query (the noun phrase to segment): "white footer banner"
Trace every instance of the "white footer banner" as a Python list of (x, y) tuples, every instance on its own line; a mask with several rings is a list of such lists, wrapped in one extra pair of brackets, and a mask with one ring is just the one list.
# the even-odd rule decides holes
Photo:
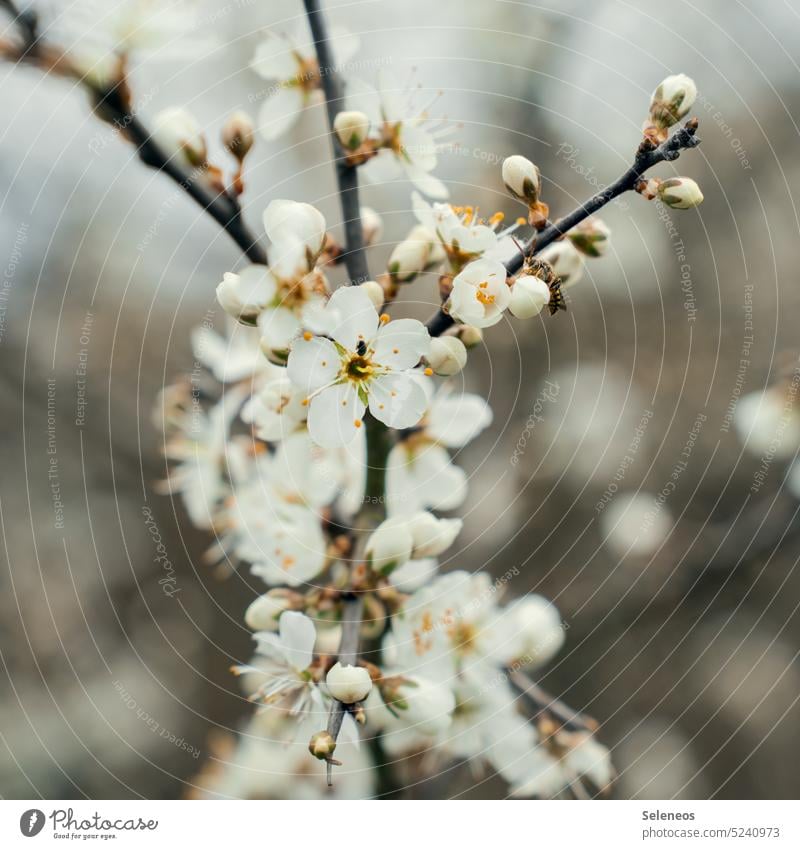
[(800, 847), (800, 803), (793, 801), (580, 802), (504, 801), (355, 802), (217, 801), (28, 801), (0, 801), (0, 845), (33, 847), (54, 841), (109, 843), (116, 846), (175, 847), (190, 839), (193, 846), (208, 847), (224, 840), (229, 847), (236, 840), (244, 845), (302, 847), (314, 842), (335, 848), (378, 844), (383, 849), (429, 846), (438, 838), (460, 849), (506, 846), (599, 847), (661, 846), (716, 847)]

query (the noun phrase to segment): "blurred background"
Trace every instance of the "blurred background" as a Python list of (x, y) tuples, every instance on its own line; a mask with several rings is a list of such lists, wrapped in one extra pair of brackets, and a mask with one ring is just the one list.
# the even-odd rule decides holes
[[(556, 602), (568, 628), (566, 646), (541, 682), (550, 692), (597, 719), (620, 774), (613, 793), (620, 798), (796, 798), (800, 792), (796, 727), (800, 719), (798, 505), (784, 487), (787, 459), (746, 453), (731, 421), (740, 397), (768, 386), (797, 363), (798, 143), (800, 8), (794, 0), (770, 4), (722, 0), (639, 5), (609, 0), (443, 2), (329, 2), (329, 19), (360, 35), (364, 79), (387, 63), (454, 125), (457, 146), (442, 155), (437, 175), (447, 182), (453, 202), (520, 214), (502, 188), (499, 163), (518, 152), (538, 163), (553, 216), (563, 215), (630, 164), (653, 87), (668, 74), (685, 72), (698, 82), (701, 148), (654, 172), (694, 177), (706, 196), (700, 209), (668, 214), (629, 194), (601, 214), (613, 231), (611, 249), (569, 293), (569, 312), (495, 327), (473, 356), (466, 387), (489, 396), (495, 424), (459, 457), (472, 482), (460, 546), (446, 565), (501, 574), (518, 565), (509, 593), (541, 592)], [(190, 525), (179, 502), (152, 490), (166, 472), (151, 414), (160, 388), (195, 368), (188, 335), (204, 318), (225, 326), (213, 288), (241, 260), (232, 241), (165, 177), (145, 169), (118, 134), (92, 117), (83, 92), (31, 69), (0, 67), (0, 236), (4, 269), (0, 289), (0, 374), (3, 384), (0, 624), (0, 794), (4, 797), (183, 797), (219, 732), (236, 728), (250, 710), (227, 668), (248, 657), (252, 640), (241, 615), (259, 587), (245, 572), (222, 582), (201, 561), (210, 539)], [(237, 107), (255, 114), (266, 83), (247, 68), (261, 27), (303, 25), (301, 3), (230, 0), (207, 9), (203, 22), (224, 47), (171, 62), (164, 50), (134, 69), (132, 80), (143, 120), (165, 106), (186, 105), (198, 116), (214, 143), (224, 119)], [(322, 108), (312, 107), (279, 142), (259, 142), (248, 162), (245, 214), (256, 232), (267, 201), (283, 196), (315, 203), (338, 233), (339, 214)], [(408, 184), (365, 188), (363, 201), (385, 213), (385, 234), (369, 258), (375, 272), (412, 223)], [(503, 796), (503, 784), (454, 771), (413, 789), (415, 796)], [(412, 314), (425, 318), (437, 296), (430, 277), (404, 292)], [(167, 552), (177, 591), (166, 596), (152, 522)], [(41, 3), (42, 16), (70, 13), (70, 3)]]

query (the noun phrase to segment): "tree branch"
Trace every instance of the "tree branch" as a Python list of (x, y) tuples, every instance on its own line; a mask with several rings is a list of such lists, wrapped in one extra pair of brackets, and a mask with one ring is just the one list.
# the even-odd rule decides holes
[(326, 102), (327, 113), (335, 159), (335, 165), (345, 232), (345, 243), (343, 257), (351, 284), (357, 285), (370, 279), (364, 246), (361, 220), (357, 168), (347, 163), (343, 149), (333, 129), (335, 118), (342, 109), (344, 98), (343, 84), (335, 66), (325, 20), (318, 0), (303, 0), (315, 45), (321, 80)]
[[(660, 145), (655, 146), (645, 138), (637, 151), (633, 164), (614, 182), (567, 215), (549, 225), (539, 233), (534, 233), (528, 242), (505, 265), (508, 274), (515, 274), (521, 269), (526, 258), (538, 253), (623, 193), (634, 189), (646, 171), (663, 161), (672, 161), (678, 158), (682, 150), (695, 147), (701, 142), (696, 136), (698, 121), (694, 118)], [(454, 324), (454, 320), (441, 308), (426, 324), (432, 337), (440, 335)]]
[(556, 720), (566, 729), (570, 731), (582, 731), (593, 733), (598, 729), (598, 723), (592, 718), (575, 711), (558, 699), (551, 696), (525, 674), (519, 670), (509, 668), (508, 673), (509, 679), (516, 689), (526, 699), (537, 714), (547, 714)]

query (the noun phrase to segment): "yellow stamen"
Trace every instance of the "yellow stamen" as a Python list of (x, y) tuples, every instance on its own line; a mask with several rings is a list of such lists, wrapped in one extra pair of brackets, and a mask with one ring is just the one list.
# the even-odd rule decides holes
[(522, 226), (526, 224), (527, 223), (527, 219), (523, 217), (520, 217), (516, 219), (516, 223), (518, 226)]
[(383, 325), (384, 324), (388, 323), (390, 321), (390, 317), (388, 314), (384, 313), (380, 315), (380, 321)]
[(305, 341), (309, 341), (313, 338), (313, 334), (308, 331), (303, 332), (303, 337)]
[(427, 376), (432, 376), (433, 372), (432, 368), (429, 367), (425, 368), (424, 373)]
[(354, 425), (356, 428), (360, 428), (362, 425), (362, 421), (358, 419), (354, 420)]

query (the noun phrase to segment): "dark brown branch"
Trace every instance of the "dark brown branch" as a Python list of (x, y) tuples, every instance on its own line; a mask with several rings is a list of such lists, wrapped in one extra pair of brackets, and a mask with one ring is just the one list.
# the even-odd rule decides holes
[(335, 118), (342, 109), (344, 101), (344, 91), (342, 81), (336, 69), (324, 18), (319, 0), (303, 0), (314, 41), (325, 100), (336, 164), (336, 170), (345, 234), (345, 244), (343, 257), (351, 284), (357, 285), (370, 279), (363, 239), (363, 233), (361, 220), (357, 168), (347, 163), (344, 151), (333, 129)]
[[(505, 265), (508, 274), (515, 274), (522, 268), (526, 257), (535, 255), (561, 237), (584, 220), (594, 214), (621, 194), (634, 189), (646, 171), (663, 161), (672, 161), (678, 158), (682, 150), (696, 147), (701, 141), (696, 137), (697, 119), (691, 119), (667, 140), (657, 147), (645, 140), (637, 151), (633, 164), (614, 182), (567, 215), (546, 227), (542, 232), (534, 234), (528, 242)], [(442, 308), (426, 323), (431, 336), (439, 336), (455, 322)]]

